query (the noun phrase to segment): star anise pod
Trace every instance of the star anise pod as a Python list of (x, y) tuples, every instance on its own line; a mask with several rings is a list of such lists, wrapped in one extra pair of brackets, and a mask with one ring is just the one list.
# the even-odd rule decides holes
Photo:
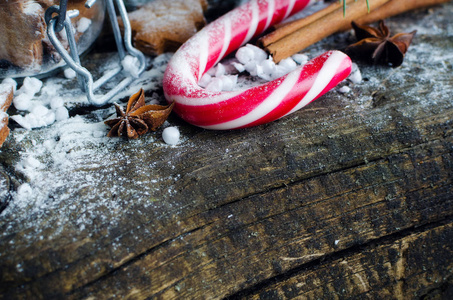
[(400, 66), (403, 62), (404, 56), (416, 32), (416, 30), (409, 33), (399, 33), (391, 37), (390, 36), (390, 31), (381, 19), (379, 23), (379, 28), (364, 25), (360, 25), (354, 22), (351, 23), (356, 36), (359, 41), (347, 47), (346, 52), (351, 55), (375, 63), (390, 64), (394, 67)]
[(140, 91), (130, 97), (125, 112), (119, 105), (115, 103), (117, 117), (112, 119), (106, 120), (104, 123), (112, 128), (111, 129), (107, 136), (111, 137), (122, 136), (132, 139), (135, 139), (144, 134), (150, 130), (154, 131), (163, 124), (168, 117), (173, 107), (173, 103), (167, 106), (157, 105), (145, 105), (144, 89), (140, 89)]

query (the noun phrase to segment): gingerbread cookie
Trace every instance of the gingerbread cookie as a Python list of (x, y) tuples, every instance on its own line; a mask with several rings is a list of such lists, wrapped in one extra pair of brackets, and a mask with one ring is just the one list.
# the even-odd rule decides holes
[[(156, 0), (146, 4), (139, 9), (128, 14), (131, 25), (133, 37), (133, 42), (136, 48), (149, 55), (157, 55), (169, 51), (174, 51), (188, 39), (203, 27), (206, 23), (203, 13), (207, 8), (207, 4), (206, 0), (177, 0), (173, 1), (163, 0)], [(122, 22), (119, 20), (121, 26)]]

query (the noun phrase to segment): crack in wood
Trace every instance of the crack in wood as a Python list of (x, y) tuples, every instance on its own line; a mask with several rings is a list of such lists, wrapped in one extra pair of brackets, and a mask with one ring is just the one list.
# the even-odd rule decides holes
[(66, 293), (66, 296), (71, 296), (79, 291), (89, 287), (113, 275), (117, 272), (128, 267), (130, 265), (140, 260), (144, 257), (157, 250), (160, 248), (164, 247), (169, 244), (176, 240), (202, 229), (212, 224), (212, 222), (205, 224), (202, 226), (195, 228), (180, 235), (171, 239), (169, 239), (153, 247), (137, 255), (124, 262), (118, 266), (110, 270), (106, 273), (92, 281), (89, 282), (81, 286)]
[[(355, 246), (321, 256), (311, 261), (304, 263), (281, 274), (268, 278), (249, 287), (222, 298), (225, 300), (242, 299), (247, 299), (247, 297), (257, 293), (276, 282), (284, 281), (292, 277), (305, 270), (313, 268), (322, 264), (326, 264), (364, 251), (373, 249), (378, 245), (390, 245), (395, 243), (406, 237), (447, 225), (453, 225), (453, 215), (450, 215), (441, 220), (420, 226), (413, 226), (404, 230), (397, 232), (371, 240), (363, 244)], [(401, 245), (400, 249), (403, 251), (398, 262), (397, 273), (400, 277), (398, 282), (404, 283), (403, 279), (404, 269), (403, 265), (404, 261), (404, 253), (407, 249), (407, 245)], [(399, 285), (398, 292), (398, 299), (404, 295), (402, 288)]]

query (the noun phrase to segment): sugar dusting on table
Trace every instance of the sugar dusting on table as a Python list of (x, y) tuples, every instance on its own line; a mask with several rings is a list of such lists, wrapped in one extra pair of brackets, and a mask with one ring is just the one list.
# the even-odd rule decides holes
[[(115, 215), (125, 206), (143, 199), (145, 206), (153, 204), (147, 200), (157, 192), (152, 181), (152, 176), (137, 190), (130, 191), (131, 198), (113, 201), (115, 194), (124, 192), (121, 181), (131, 180), (128, 176), (133, 172), (142, 174), (146, 172), (150, 175), (154, 172), (152, 164), (140, 167), (131, 165), (132, 158), (111, 150), (124, 144), (123, 139), (109, 138), (106, 135), (108, 131), (103, 121), (114, 113), (113, 106), (98, 109), (86, 115), (74, 115), (70, 117), (68, 112), (86, 102), (84, 95), (79, 89), (69, 90), (64, 89), (65, 78), (52, 77), (41, 81), (34, 78), (27, 78), (21, 88), (16, 91), (16, 95), (26, 95), (22, 102), (15, 102), (21, 110), (12, 118), (25, 128), (15, 128), (10, 137), (15, 143), (29, 145), (24, 148), (15, 149), (20, 157), (15, 166), (16, 171), (24, 176), (24, 180), (12, 194), (12, 199), (1, 214), (2, 219), (5, 224), (3, 235), (9, 234), (13, 227), (19, 224), (26, 228), (32, 228), (37, 219), (48, 219), (50, 211), (57, 212), (52, 226), (57, 228), (66, 222), (74, 213), (78, 216), (74, 224), (82, 230), (96, 218), (108, 218), (114, 226)], [(158, 90), (161, 85), (162, 76), (171, 54), (163, 54), (153, 60), (149, 69), (137, 80), (112, 100), (116, 102), (127, 97), (142, 87), (148, 90)], [(161, 138), (155, 134), (149, 134), (142, 139), (126, 142), (135, 146), (138, 154), (155, 145), (165, 145)], [(76, 194), (85, 187), (94, 187), (90, 198), (78, 199)], [(40, 238), (41, 233), (32, 231), (29, 238)], [(154, 93), (148, 101), (154, 103), (160, 100)], [(102, 184), (106, 181), (119, 183), (107, 187)], [(125, 162), (120, 166), (116, 165), (119, 160)], [(117, 67), (113, 64), (106, 69)], [(165, 127), (171, 126), (166, 122)]]

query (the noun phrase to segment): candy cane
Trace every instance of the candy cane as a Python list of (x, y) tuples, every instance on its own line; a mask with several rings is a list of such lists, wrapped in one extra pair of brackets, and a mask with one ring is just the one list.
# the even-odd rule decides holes
[(168, 102), (175, 102), (174, 110), (181, 118), (194, 125), (209, 129), (225, 130), (260, 125), (280, 118), (301, 108), (322, 95), (335, 86), (349, 75), (351, 70), (351, 61), (348, 56), (338, 51), (329, 51), (315, 58), (305, 65), (288, 74), (273, 81), (261, 85), (238, 91), (220, 92), (209, 91), (200, 87), (198, 83), (203, 74), (227, 55), (261, 33), (270, 26), (307, 6), (310, 0), (252, 0), (209, 24), (180, 47), (170, 61), (165, 72), (163, 82), (164, 93)]

